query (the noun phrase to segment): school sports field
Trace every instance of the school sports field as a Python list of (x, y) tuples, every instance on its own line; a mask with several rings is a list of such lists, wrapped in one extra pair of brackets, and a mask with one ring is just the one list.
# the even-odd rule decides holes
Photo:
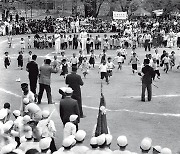
[[(108, 125), (113, 136), (113, 141), (111, 147), (112, 150), (118, 149), (117, 148), (116, 140), (119, 135), (126, 135), (129, 143), (128, 147), (129, 151), (140, 152), (139, 146), (141, 141), (144, 137), (151, 137), (154, 145), (171, 148), (173, 153), (180, 151), (179, 145), (180, 145), (180, 98), (180, 70), (177, 70), (175, 66), (173, 70), (168, 72), (168, 74), (164, 73), (161, 67), (160, 71), (161, 75), (161, 80), (157, 79), (152, 83), (158, 87), (153, 86), (153, 97), (151, 102), (140, 102), (141, 88), (141, 81), (138, 75), (133, 75), (131, 71), (131, 65), (128, 65), (131, 50), (127, 49), (128, 57), (121, 71), (115, 68), (109, 85), (103, 82), (103, 91), (107, 106), (107, 119)], [(8, 49), (7, 36), (1, 36), (0, 40), (0, 107), (2, 107), (5, 102), (10, 102), (12, 111), (20, 108), (21, 93), (20, 82), (16, 82), (16, 79), (20, 78), (22, 82), (28, 82), (28, 74), (25, 69), (29, 50), (25, 48), (24, 59), (24, 70), (17, 69), (17, 57), (20, 49), (19, 42), (21, 36), (14, 36), (12, 48)], [(86, 79), (83, 79), (84, 85), (81, 90), (82, 90), (83, 111), (87, 118), (82, 119), (79, 125), (79, 129), (84, 129), (87, 133), (85, 144), (88, 146), (94, 124), (96, 124), (96, 120), (97, 116), (100, 97), (100, 84), (101, 86), (100, 75), (98, 72), (99, 59), (98, 57), (95, 69), (91, 69)], [(63, 132), (62, 134), (63, 127), (58, 112), (58, 106), (61, 96), (58, 92), (58, 88), (65, 86), (64, 78), (57, 73), (52, 75), (52, 84), (51, 84), (53, 100), (56, 104), (54, 105), (48, 105), (46, 95), (44, 92), (43, 103), (39, 106), (43, 109), (48, 109), (50, 110), (57, 109), (53, 116), (57, 130), (56, 137), (56, 143), (57, 147), (61, 146)], [(42, 65), (44, 59), (47, 55), (53, 58), (53, 49), (41, 50), (37, 50), (31, 49), (33, 53), (38, 55), (37, 64)], [(7, 70), (4, 68), (3, 57), (5, 51), (8, 51), (12, 61), (10, 66)], [(146, 53), (143, 48), (135, 50), (136, 51), (141, 63)], [(68, 50), (66, 52), (66, 56), (70, 58), (73, 52), (78, 53), (79, 50)], [(114, 50), (110, 50), (106, 53), (111, 57), (115, 57), (116, 53)], [(180, 57), (180, 50), (174, 49), (177, 57)], [(158, 53), (162, 54), (163, 48), (160, 48)], [(101, 51), (95, 51), (95, 54), (99, 55)], [(165, 49), (171, 53), (172, 49)], [(81, 69), (77, 72), (82, 75)], [(154, 54), (154, 48), (150, 53)], [(28, 36), (22, 36), (26, 39)]]

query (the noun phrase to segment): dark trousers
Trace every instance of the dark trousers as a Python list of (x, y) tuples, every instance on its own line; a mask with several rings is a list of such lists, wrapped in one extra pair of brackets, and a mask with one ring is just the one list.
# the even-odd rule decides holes
[(155, 70), (153, 76), (153, 80), (155, 79), (156, 73), (158, 77), (160, 77), (160, 73), (159, 70)]
[(33, 78), (29, 77), (30, 86), (30, 90), (35, 94), (36, 94), (37, 82), (37, 78)]
[(107, 83), (108, 81), (108, 73), (106, 72), (101, 72), (101, 79), (104, 79), (105, 77)]
[(73, 94), (72, 97), (73, 99), (77, 100), (80, 113), (80, 117), (82, 118), (84, 114), (83, 115), (82, 102), (81, 96), (78, 96)]
[(78, 45), (78, 42), (73, 42), (73, 49), (77, 49)]
[(151, 40), (145, 40), (144, 47), (146, 52), (148, 48), (149, 52), (150, 50), (150, 42), (149, 41)]
[(151, 84), (148, 84), (142, 83), (142, 90), (141, 101), (145, 101), (145, 92), (147, 88), (148, 97), (148, 101), (151, 101), (152, 95), (152, 88)]
[(43, 96), (44, 88), (46, 91), (48, 102), (48, 104), (51, 104), (52, 102), (51, 89), (50, 85), (41, 84), (40, 82), (39, 86), (39, 90), (38, 99), (38, 104), (42, 103), (41, 102), (42, 96)]

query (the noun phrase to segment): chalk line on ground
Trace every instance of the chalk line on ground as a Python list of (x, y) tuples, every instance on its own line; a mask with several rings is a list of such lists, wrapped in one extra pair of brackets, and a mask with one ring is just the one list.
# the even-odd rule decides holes
[[(118, 110), (107, 109), (108, 112), (125, 112), (134, 113), (148, 115), (162, 116), (169, 117), (180, 117), (180, 114), (166, 113), (156, 113), (146, 112), (134, 110), (124, 109), (116, 109)], [(0, 92), (1, 91), (14, 96), (20, 98), (21, 96), (14, 93), (10, 91), (6, 90), (2, 88), (0, 88)], [(95, 110), (99, 110), (99, 108), (97, 107), (92, 107), (85, 105), (83, 105), (83, 108), (91, 109)], [(164, 97), (168, 96), (166, 97), (179, 97), (180, 95), (176, 94), (178, 95), (159, 95), (160, 97), (164, 96)]]

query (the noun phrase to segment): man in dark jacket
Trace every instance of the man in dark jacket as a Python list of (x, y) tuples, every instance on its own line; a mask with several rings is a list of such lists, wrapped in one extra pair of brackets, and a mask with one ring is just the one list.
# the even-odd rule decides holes
[(36, 64), (37, 55), (32, 55), (32, 60), (27, 64), (26, 69), (29, 73), (29, 79), (30, 85), (30, 89), (36, 96), (37, 81), (39, 73), (38, 66), (37, 62)]
[(69, 73), (66, 77), (66, 81), (65, 81), (67, 85), (73, 89), (73, 91), (72, 98), (77, 100), (79, 108), (80, 113), (80, 117), (82, 118), (86, 117), (83, 115), (82, 106), (81, 91), (80, 86), (82, 86), (84, 84), (80, 75), (76, 74), (77, 70), (77, 67), (72, 67), (72, 71), (70, 75)]
[(148, 101), (151, 101), (152, 95), (152, 88), (151, 83), (152, 85), (152, 80), (154, 73), (154, 71), (152, 67), (150, 66), (149, 65), (150, 60), (148, 59), (144, 59), (144, 67), (142, 69), (143, 76), (142, 77), (142, 90), (141, 101), (145, 101), (145, 91), (147, 87), (148, 97)]
[(59, 109), (61, 119), (63, 123), (64, 126), (67, 122), (69, 122), (69, 117), (73, 114), (78, 115), (78, 123), (80, 120), (80, 114), (78, 105), (77, 100), (71, 98), (73, 92), (72, 88), (68, 87), (68, 89), (67, 87), (65, 91), (66, 95), (65, 98), (61, 99)]

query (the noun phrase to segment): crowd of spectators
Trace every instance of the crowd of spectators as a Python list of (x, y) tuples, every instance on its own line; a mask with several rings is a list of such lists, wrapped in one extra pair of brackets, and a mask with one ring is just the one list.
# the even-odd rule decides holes
[(35, 34), (36, 33), (53, 33), (57, 28), (61, 32), (65, 32), (69, 33), (73, 32), (79, 32), (82, 28), (84, 29), (89, 33), (97, 33), (118, 32), (123, 32), (127, 26), (128, 25), (132, 26), (132, 28), (141, 32), (141, 33), (148, 30), (152, 30), (150, 31), (164, 29), (167, 34), (170, 28), (172, 28), (174, 32), (178, 32), (180, 28), (180, 23), (177, 19), (173, 18), (169, 19), (161, 18), (143, 18), (124, 20), (104, 20), (100, 18), (95, 18), (91, 17), (87, 18), (81, 17), (72, 18), (74, 17), (54, 18), (50, 16), (48, 17), (43, 18), (45, 19), (27, 19), (27, 20), (23, 17), (9, 21), (5, 21), (3, 22), (1, 21), (0, 31), (1, 35), (6, 35), (10, 34), (14, 35), (31, 33)]

